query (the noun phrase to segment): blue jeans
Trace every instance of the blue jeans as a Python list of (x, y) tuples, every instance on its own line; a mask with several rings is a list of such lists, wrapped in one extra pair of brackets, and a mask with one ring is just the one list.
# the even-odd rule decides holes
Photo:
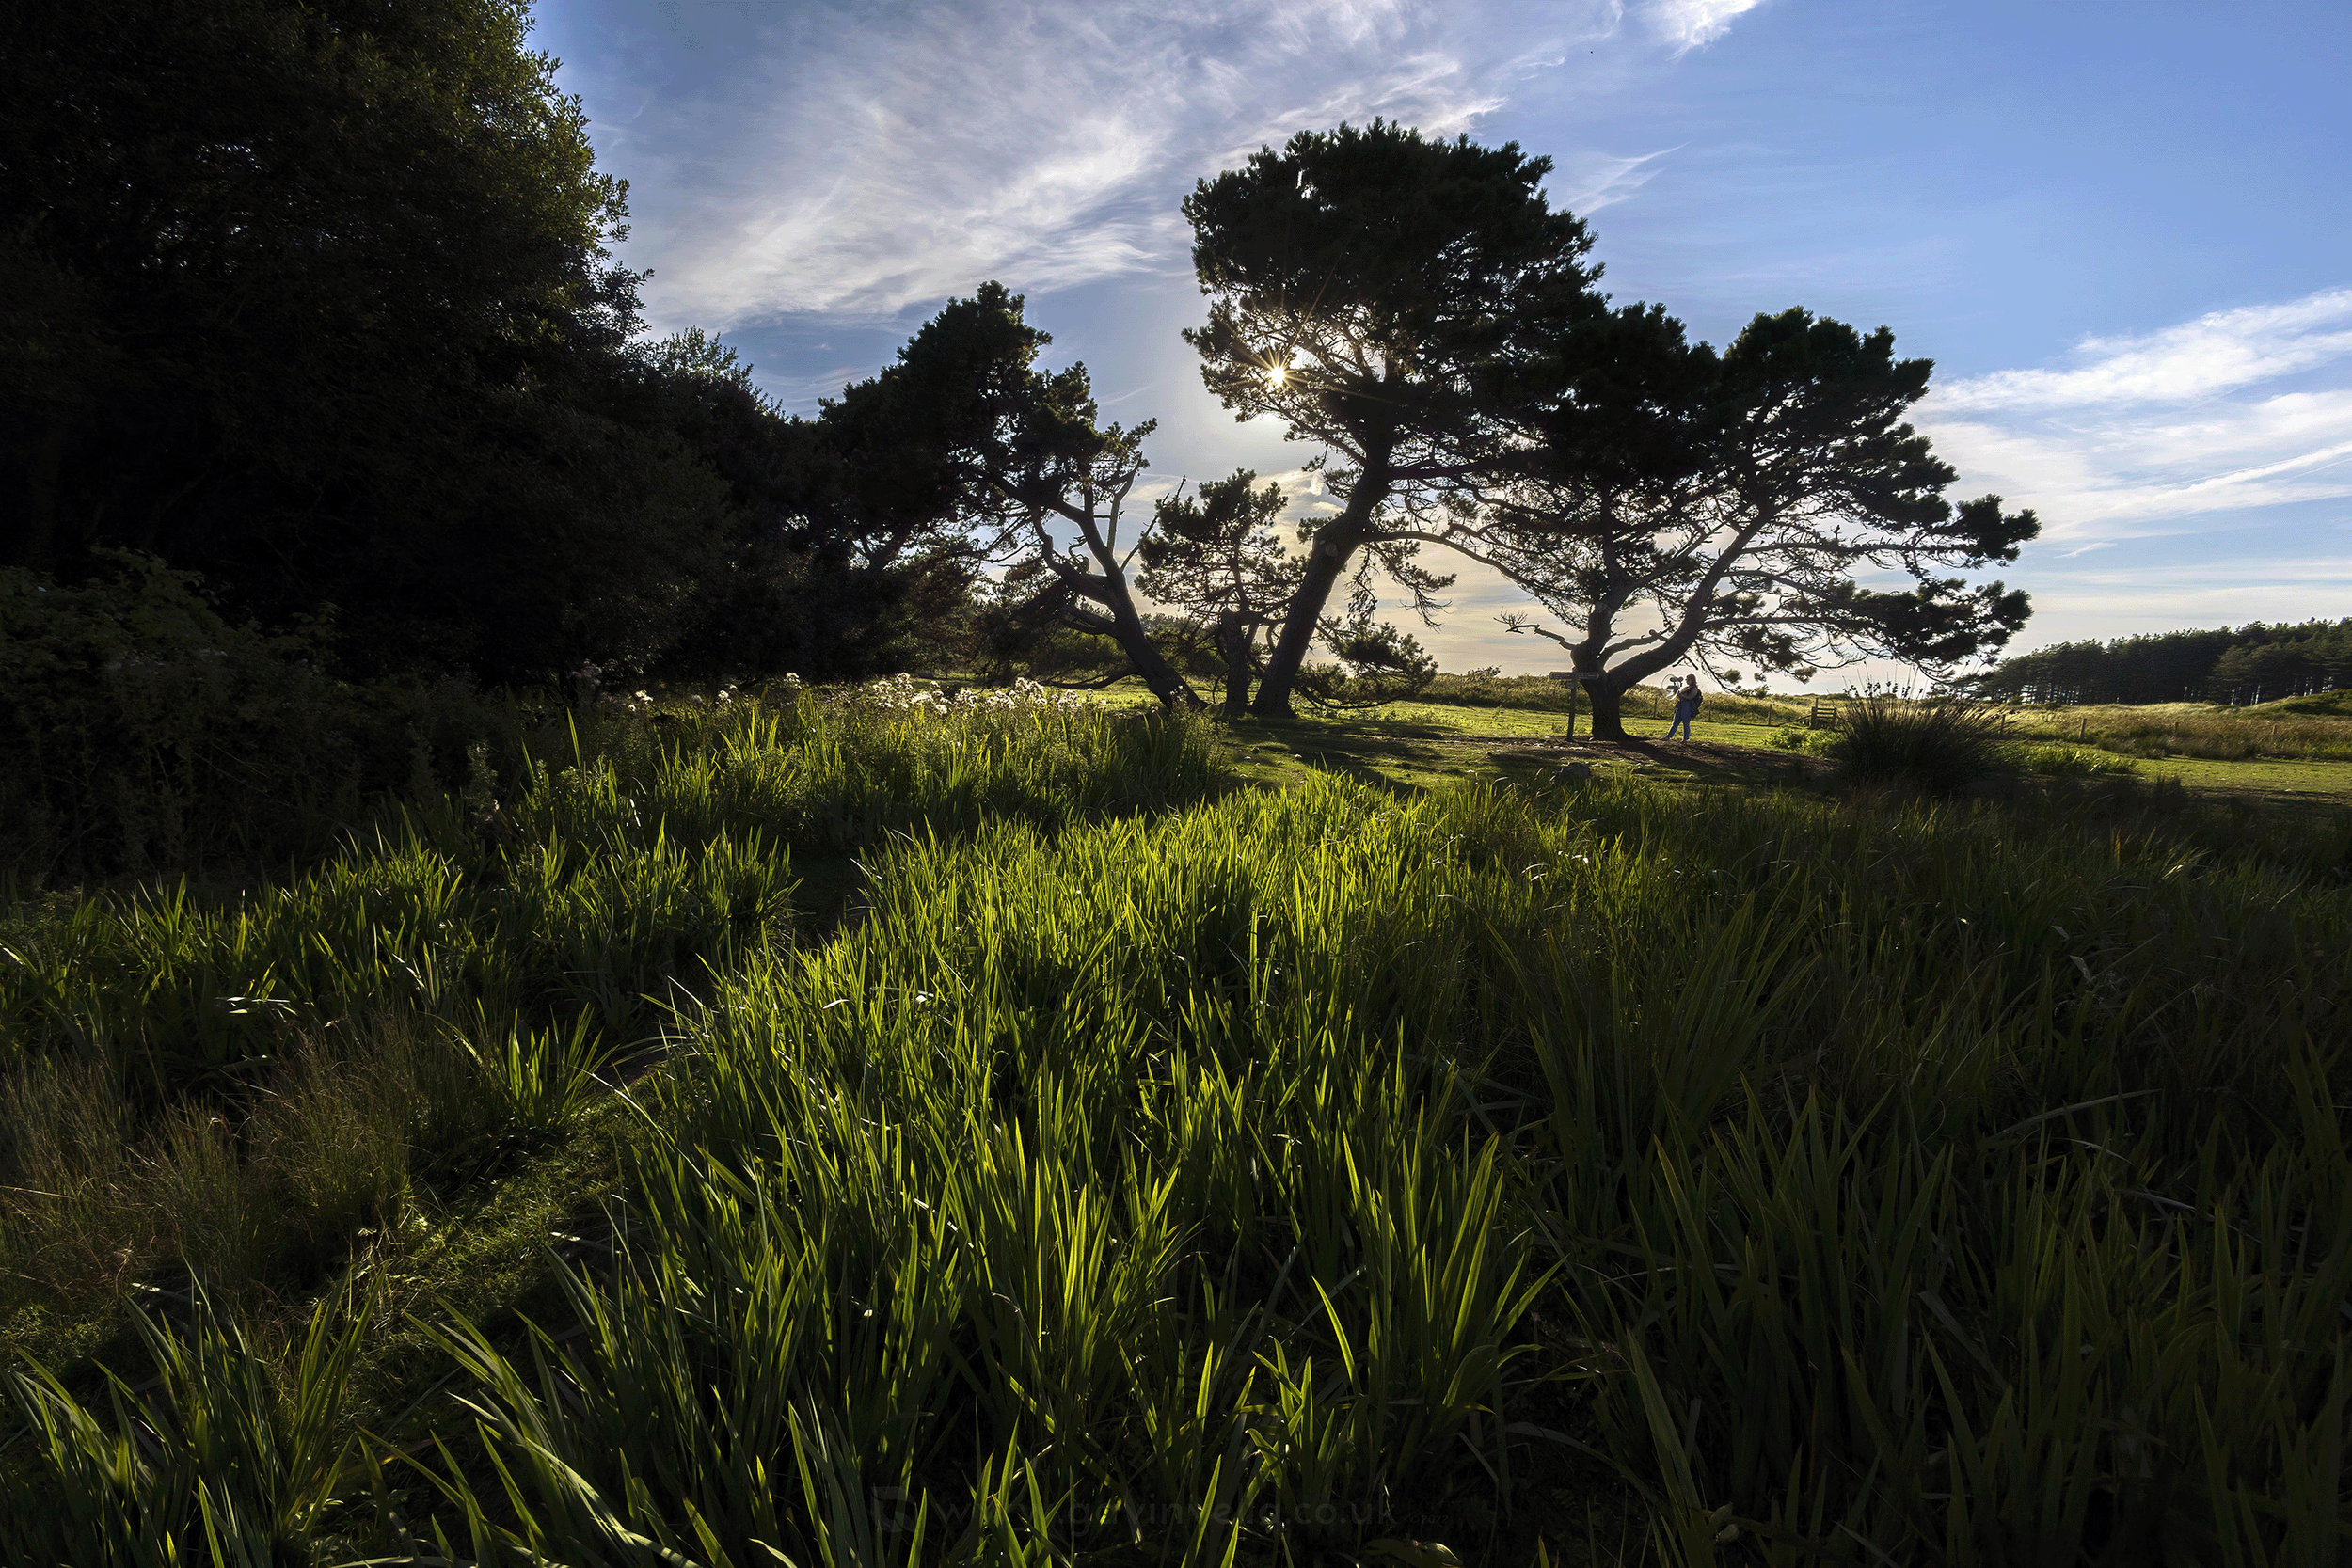
[(1684, 739), (1689, 740), (1693, 738), (1690, 727), (1694, 709), (1685, 705), (1677, 705), (1674, 711), (1674, 720), (1664, 738), (1674, 738), (1677, 729), (1680, 730)]

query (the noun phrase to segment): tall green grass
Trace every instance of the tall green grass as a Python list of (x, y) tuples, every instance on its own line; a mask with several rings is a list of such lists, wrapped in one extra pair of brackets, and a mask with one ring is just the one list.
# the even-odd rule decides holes
[(366, 1491), (366, 1463), (342, 1408), (351, 1375), (371, 1323), (372, 1302), (322, 1300), (280, 1368), (201, 1291), (184, 1333), (138, 1312), (136, 1327), (155, 1373), (151, 1393), (107, 1372), (103, 1418), (54, 1374), (40, 1369), (6, 1373), (6, 1394), (23, 1422), (14, 1488), (0, 1508), (0, 1557), (12, 1563), (71, 1565), (74, 1568), (168, 1568), (209, 1561), (215, 1568), (262, 1568), (310, 1560), (326, 1516), (347, 1490)]
[(690, 721), (671, 735), (645, 725), (582, 743), (563, 762), (524, 757), (508, 785), (407, 816), (291, 882), (224, 902), (195, 897), (183, 883), (89, 902), (0, 955), (0, 1031), (16, 1053), (68, 1046), (132, 1063), (165, 1085), (265, 1053), (288, 1031), (382, 1006), (542, 1016), (591, 1007), (613, 1028), (629, 1028), (646, 990), (729, 963), (772, 930), (789, 909), (790, 854), (854, 852), (914, 826), (954, 832), (1006, 816), (1045, 823), (1196, 799), (1216, 783), (1208, 742), (1183, 720), (1131, 720), (1088, 711), (980, 716), (952, 724), (882, 713), (832, 712), (804, 696), (789, 710)]
[[(2160, 837), (2053, 815), (2026, 852), (2012, 815), (1892, 812), (1865, 822), (1795, 802), (1687, 806), (1595, 789), (1563, 820), (1495, 793), (1396, 807), (1331, 784), (1155, 821), (903, 847), (878, 869), (873, 913), (842, 942), (755, 969), (719, 992), (662, 1103), (671, 1136), (647, 1161), (634, 1252), (609, 1278), (573, 1281), (593, 1341), (516, 1361), (461, 1341), (501, 1481), (493, 1497), (464, 1489), (486, 1554), (623, 1553), (639, 1537), (702, 1562), (846, 1558), (833, 1539), (903, 1550), (910, 1517), (965, 1556), (999, 1537), (1062, 1560), (1308, 1558), (1411, 1536), (1488, 1555), (1550, 1521), (1514, 1512), (1515, 1478), (1572, 1444), (1607, 1455), (1647, 1503), (1669, 1557), (2077, 1562), (2181, 1538), (2231, 1560), (2300, 1560), (2334, 1543), (2343, 1418), (2344, 1157), (2327, 1085), (2344, 994), (2324, 953), (2344, 900), (2274, 866), (2222, 870)], [(1565, 1385), (1591, 1396), (1549, 1425)]]
[(795, 942), (742, 942), (669, 1000), (609, 1257), (561, 1265), (562, 1307), (525, 1331), (426, 1309), (421, 1321), (453, 1380), (401, 1433), (383, 1504), (349, 1497), (331, 1535), (464, 1561), (612, 1563), (1538, 1561), (1612, 1554), (1611, 1512), (1635, 1509), (1652, 1556), (1677, 1562), (2328, 1562), (2343, 1551), (2352, 1176), (2344, 1141), (2352, 839), (2250, 831), (2145, 792), (1938, 805), (1688, 793), (1598, 782), (1539, 799), (1485, 787), (1407, 801), (1332, 779), (1145, 814), (1120, 808), (1215, 794), (1214, 764), (1177, 730), (1104, 736), (1078, 783), (938, 789), (988, 731), (876, 734), (857, 788), (931, 779), (873, 813), (737, 813), (757, 787), (712, 766), (658, 816), (680, 855), (756, 826), (795, 847), (856, 828), (866, 880), (858, 917)]
[(947, 722), (802, 693), (779, 707), (584, 723), (563, 756), (484, 767), (470, 790), (399, 817), (307, 872), (243, 895), (209, 897), (180, 882), (93, 898), (0, 944), (0, 1302), (104, 1295), (180, 1254), (237, 1286), (326, 1256), (399, 1211), (416, 1175), (499, 1167), (512, 1149), (558, 1137), (613, 1069), (658, 1047), (675, 1007), (698, 1006), (716, 976), (801, 935), (793, 863), (875, 852), (892, 833), (968, 832), (997, 818), (1045, 824), (1196, 800), (1221, 779), (1208, 732), (1181, 719), (1009, 708)]

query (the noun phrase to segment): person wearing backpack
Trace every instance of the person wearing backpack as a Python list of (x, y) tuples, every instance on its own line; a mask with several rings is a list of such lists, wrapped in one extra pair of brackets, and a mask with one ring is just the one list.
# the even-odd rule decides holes
[(1686, 684), (1675, 692), (1674, 720), (1664, 738), (1672, 739), (1678, 728), (1686, 741), (1693, 739), (1690, 725), (1703, 701), (1695, 674), (1686, 676)]

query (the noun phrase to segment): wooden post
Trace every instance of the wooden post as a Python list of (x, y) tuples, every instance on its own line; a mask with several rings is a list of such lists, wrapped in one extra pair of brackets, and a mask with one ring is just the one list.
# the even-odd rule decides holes
[(1549, 673), (1549, 678), (1565, 683), (1570, 691), (1570, 703), (1566, 736), (1570, 740), (1574, 739), (1578, 710), (1578, 699), (1582, 682), (1576, 671)]

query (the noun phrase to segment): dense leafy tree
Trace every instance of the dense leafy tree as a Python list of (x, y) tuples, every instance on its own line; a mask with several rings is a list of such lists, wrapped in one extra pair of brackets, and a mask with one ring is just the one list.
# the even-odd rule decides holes
[(853, 678), (936, 657), (935, 639), (953, 633), (965, 607), (972, 571), (962, 555), (952, 494), (906, 483), (912, 448), (877, 427), (871, 382), (851, 388), (816, 420), (787, 419), (758, 388), (733, 350), (691, 327), (644, 351), (660, 397), (660, 422), (727, 485), (714, 545), (696, 566), (677, 641), (660, 659), (665, 673), (706, 677), (790, 672), (816, 679)]
[(2093, 640), (2056, 644), (2005, 659), (1970, 684), (1979, 695), (2015, 702), (2112, 703), (2139, 704), (2185, 700), (2202, 695), (2217, 660), (2240, 639), (2240, 633), (2228, 627), (2142, 636), (2102, 642)]
[(1323, 627), (1332, 591), (1369, 556), (1424, 606), (1445, 583), (1418, 566), (1406, 514), (1439, 507), (1474, 486), (1508, 438), (1510, 420), (1486, 389), (1516, 360), (1548, 351), (1565, 327), (1599, 310), (1583, 222), (1549, 207), (1538, 187), (1550, 164), (1511, 145), (1492, 150), (1378, 122), (1295, 136), (1279, 152), (1262, 149), (1245, 166), (1201, 182), (1184, 206), (1195, 233), (1194, 262), (1210, 308), (1207, 325), (1185, 335), (1202, 357), (1205, 384), (1240, 418), (1279, 418), (1294, 439), (1317, 443), (1338, 458), (1327, 476), (1343, 510), (1311, 528), (1301, 579), (1267, 657), (1255, 705), (1264, 714), (1288, 713), (1298, 672)]
[(623, 227), (625, 186), (596, 169), (580, 106), (554, 87), (554, 61), (525, 47), (530, 17), (518, 0), (109, 1), (87, 7), (14, 6), (0, 29), (0, 509), (21, 521), (0, 543), (8, 561), (71, 571), (94, 549), (126, 546), (206, 573), (212, 592), (271, 618), (329, 603), (340, 608), (345, 656), (385, 665), (448, 663), (510, 674), (587, 655), (649, 657), (677, 633), (692, 582), (720, 546), (725, 485), (664, 423), (663, 376), (626, 342), (637, 324), (636, 278), (606, 252)]
[[(1895, 359), (1890, 331), (1867, 334), (1798, 309), (1756, 318), (1723, 354), (1686, 342), (1681, 325), (1657, 309), (1634, 307), (1587, 325), (1551, 364), (1551, 390), (1528, 420), (1534, 443), (1517, 454), (1518, 482), (1491, 490), (1484, 516), (1432, 536), (1478, 554), (1529, 592), (1550, 618), (1507, 615), (1506, 626), (1559, 641), (1593, 696), (1596, 735), (1621, 735), (1620, 698), (1629, 686), (1688, 659), (1714, 669), (1735, 659), (1767, 671), (1801, 671), (1870, 655), (1948, 668), (2000, 645), (2028, 613), (2024, 594), (1932, 573), (2010, 560), (2039, 530), (2032, 513), (2004, 514), (1995, 496), (1951, 507), (1941, 494), (1955, 476), (1903, 418), (1928, 387), (1929, 361)], [(1872, 590), (1854, 579), (1860, 569), (1902, 570), (1914, 579), (1909, 590)]]
[(2352, 687), (2352, 618), (2336, 622), (2313, 621), (2293, 626), (2251, 626), (2245, 637), (2217, 658), (2203, 692), (2214, 700), (2249, 704), (2306, 692)]

